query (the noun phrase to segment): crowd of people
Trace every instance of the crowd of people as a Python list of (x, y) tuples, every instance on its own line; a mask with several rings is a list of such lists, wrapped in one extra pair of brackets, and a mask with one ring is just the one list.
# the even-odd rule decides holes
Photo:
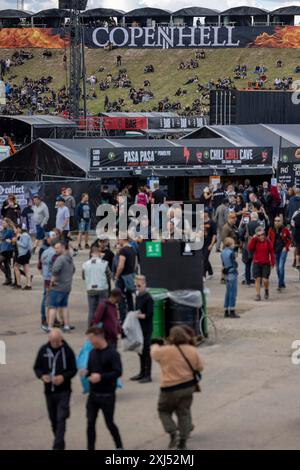
[(277, 291), (282, 293), (286, 289), (285, 268), (288, 253), (293, 245), (294, 249), (293, 266), (300, 271), (300, 188), (294, 188), (284, 189), (281, 184), (271, 185), (267, 182), (255, 187), (251, 186), (250, 181), (246, 179), (245, 184), (229, 185), (225, 187), (219, 185), (214, 191), (208, 187), (204, 190), (201, 200), (205, 207), (204, 243), (203, 252), (205, 277), (210, 278), (214, 273), (209, 259), (214, 246), (221, 255), (223, 270), (221, 277), (222, 282), (226, 283), (226, 292), (224, 305), (225, 311), (225, 317), (239, 318), (235, 311), (237, 294), (238, 276), (237, 256), (240, 251), (243, 268), (243, 279), (242, 283), (250, 287), (255, 284), (256, 293), (255, 300), (262, 301), (261, 287), (264, 286), (264, 299), (268, 300), (270, 295), (269, 288), (269, 280), (272, 268), (276, 267), (278, 286)]
[[(122, 358), (118, 351), (118, 341), (125, 334), (128, 318), (139, 324), (143, 339), (142, 346), (139, 350), (140, 370), (130, 379), (140, 385), (152, 382), (152, 360), (157, 361), (161, 369), (161, 389), (158, 404), (158, 413), (164, 429), (170, 436), (169, 448), (186, 449), (188, 438), (193, 428), (191, 413), (193, 394), (198, 388), (203, 364), (196, 347), (196, 332), (186, 326), (171, 328), (167, 342), (152, 340), (154, 303), (139, 265), (139, 240), (127, 233), (119, 233), (114, 247), (107, 234), (103, 233), (94, 240), (90, 238), (92, 210), (88, 193), (82, 194), (81, 200), (76, 202), (70, 188), (63, 187), (56, 199), (56, 222), (54, 228), (49, 228), (49, 209), (40, 196), (34, 195), (30, 213), (35, 227), (35, 236), (30, 235), (25, 225), (20, 225), (22, 213), (15, 196), (10, 194), (0, 210), (3, 218), (0, 246), (0, 268), (5, 277), (4, 288), (21, 289), (22, 275), (25, 279), (23, 290), (32, 290), (31, 259), (36, 256), (44, 287), (41, 302), (41, 329), (49, 335), (49, 342), (40, 349), (34, 367), (35, 375), (44, 382), (47, 407), (54, 436), (53, 449), (64, 449), (66, 423), (70, 409), (71, 382), (78, 369), (81, 378), (88, 386), (87, 415), (87, 449), (94, 450), (96, 443), (96, 424), (98, 411), (102, 410), (106, 425), (118, 450), (124, 446), (118, 427), (114, 421), (117, 389), (122, 372)], [(214, 249), (220, 254), (222, 263), (221, 282), (225, 283), (224, 315), (226, 319), (240, 318), (236, 309), (238, 291), (239, 265), (243, 264), (242, 283), (250, 287), (255, 285), (255, 301), (269, 300), (271, 295), (269, 280), (272, 268), (276, 267), (279, 293), (286, 289), (285, 266), (289, 251), (294, 247), (294, 266), (300, 271), (300, 188), (285, 190), (280, 184), (266, 182), (254, 187), (248, 179), (243, 184), (239, 183), (206, 187), (199, 201), (203, 206), (203, 253), (205, 283), (215, 274), (209, 258)], [(75, 271), (74, 257), (80, 250), (86, 250), (87, 260), (81, 265), (82, 280), (87, 300), (87, 342), (89, 349), (85, 367), (77, 365), (74, 351), (61, 334), (71, 334), (73, 329), (69, 305)], [(115, 195), (104, 185), (101, 191), (101, 202), (115, 205), (120, 217), (125, 196), (130, 202), (149, 209), (153, 203), (163, 206), (168, 197), (156, 182), (154, 189), (142, 185), (134, 195), (130, 185)], [(171, 209), (167, 228), (172, 238), (180, 238), (187, 241), (192, 228), (180, 208)], [(140, 224), (148, 226), (149, 220), (147, 215)], [(73, 238), (75, 229), (78, 233), (77, 240)], [(159, 218), (155, 225), (160, 229)], [(174, 412), (177, 416), (177, 423), (173, 418)]]

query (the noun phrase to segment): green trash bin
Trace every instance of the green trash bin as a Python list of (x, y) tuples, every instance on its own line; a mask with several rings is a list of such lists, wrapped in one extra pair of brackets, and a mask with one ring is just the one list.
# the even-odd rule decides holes
[(166, 337), (165, 336), (165, 303), (168, 296), (168, 290), (161, 288), (152, 288), (148, 290), (154, 301), (154, 307), (153, 326), (153, 330), (152, 339), (162, 338)]

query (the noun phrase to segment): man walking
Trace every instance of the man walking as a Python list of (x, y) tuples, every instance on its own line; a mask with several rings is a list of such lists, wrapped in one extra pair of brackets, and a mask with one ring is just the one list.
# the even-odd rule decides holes
[(216, 251), (219, 252), (221, 251), (222, 235), (222, 231), (225, 224), (226, 224), (229, 210), (229, 203), (228, 199), (225, 198), (220, 205), (216, 208), (214, 220), (217, 226), (217, 236)]
[(111, 292), (108, 299), (101, 300), (98, 306), (96, 311), (92, 322), (92, 326), (98, 326), (101, 324), (108, 342), (116, 347), (118, 342), (118, 338), (121, 333), (121, 329), (118, 310), (117, 306), (120, 302), (122, 297), (122, 293), (120, 289), (115, 288)]
[[(120, 305), (120, 310), (121, 322), (123, 323), (125, 319), (127, 311), (132, 311), (134, 306), (133, 303), (133, 293), (135, 290), (134, 277), (135, 279), (136, 258), (136, 254), (133, 249), (129, 244), (128, 239), (120, 238), (119, 241), (120, 249), (118, 259), (118, 265), (116, 271), (115, 279), (117, 288), (120, 288), (125, 298), (122, 298)], [(126, 300), (127, 302), (127, 310), (126, 307)]]
[(99, 248), (95, 245), (91, 251), (91, 259), (84, 263), (82, 267), (82, 276), (85, 281), (88, 300), (89, 313), (88, 318), (88, 326), (91, 326), (95, 312), (101, 299), (104, 299), (108, 297), (111, 277), (111, 273), (107, 261), (104, 261), (100, 256)]
[(274, 267), (275, 263), (275, 259), (273, 246), (271, 240), (266, 237), (263, 227), (258, 227), (254, 236), (249, 243), (248, 250), (253, 253), (253, 275), (255, 280), (256, 292), (256, 301), (261, 301), (261, 282), (263, 282), (265, 291), (265, 295), (264, 296), (265, 300), (269, 299), (269, 279), (271, 272), (271, 267)]
[(86, 371), (81, 371), (82, 376), (88, 376), (90, 384), (90, 392), (87, 403), (87, 430), (88, 450), (95, 450), (96, 434), (96, 423), (99, 410), (103, 410), (102, 411), (106, 425), (112, 436), (117, 449), (122, 449), (123, 445), (119, 431), (114, 421), (114, 415), (116, 399), (116, 392), (117, 380), (122, 374), (122, 368), (121, 359), (119, 354), (114, 346), (108, 344), (103, 329), (94, 327), (87, 330), (87, 335), (94, 348), (90, 353)]
[(48, 299), (49, 291), (52, 275), (52, 268), (55, 260), (57, 256), (54, 247), (57, 241), (57, 236), (55, 232), (49, 232), (47, 237), (44, 242), (39, 252), (39, 262), (38, 267), (41, 271), (44, 283), (44, 287), (42, 300), (41, 307), (41, 329), (46, 332), (49, 332), (48, 321), (49, 323), (49, 318)]
[(73, 351), (63, 339), (60, 331), (54, 328), (49, 335), (49, 342), (40, 348), (34, 366), (34, 371), (37, 377), (43, 381), (49, 418), (51, 422), (54, 437), (53, 450), (65, 450), (65, 441), (66, 421), (70, 415), (71, 380), (75, 376), (77, 371), (75, 355)]
[(208, 272), (208, 279), (212, 278), (213, 274), (213, 270), (211, 264), (209, 260), (210, 255), (215, 244), (217, 239), (217, 230), (215, 222), (210, 218), (209, 211), (205, 209), (204, 214), (204, 241), (203, 248), (204, 270), (204, 276), (205, 278)]
[(290, 230), (285, 226), (284, 226), (282, 218), (279, 215), (274, 218), (274, 226), (269, 229), (268, 236), (272, 242), (275, 254), (276, 267), (278, 280), (278, 292), (280, 292), (286, 288), (285, 281), (285, 266), (289, 250), (291, 245), (292, 237)]
[(52, 268), (52, 276), (51, 280), (48, 300), (49, 312), (49, 327), (53, 328), (58, 309), (61, 312), (64, 322), (63, 330), (70, 333), (71, 329), (69, 323), (69, 314), (68, 307), (69, 297), (72, 287), (72, 281), (75, 271), (73, 260), (68, 251), (63, 244), (60, 242), (55, 245), (55, 250), (57, 257)]
[(153, 326), (153, 312), (154, 306), (153, 299), (146, 288), (146, 277), (141, 275), (136, 277), (135, 280), (137, 292), (136, 301), (136, 309), (138, 312), (138, 318), (143, 332), (144, 342), (142, 354), (140, 354), (140, 373), (137, 375), (131, 378), (131, 380), (144, 384), (152, 381), (151, 376), (151, 358), (150, 351)]
[(33, 221), (35, 225), (36, 229), (36, 240), (33, 248), (33, 252), (35, 252), (40, 242), (44, 240), (45, 236), (45, 226), (47, 225), (49, 218), (49, 210), (47, 206), (41, 199), (39, 195), (35, 195), (33, 198), (33, 204), (32, 208), (33, 212)]
[(65, 202), (65, 204), (69, 211), (70, 217), (70, 231), (76, 230), (75, 229), (75, 213), (76, 203), (75, 199), (73, 195), (73, 192), (71, 188), (67, 188), (65, 192), (66, 194), (65, 198), (64, 196)]
[(58, 209), (57, 207), (56, 222), (56, 229), (57, 229), (61, 232), (62, 236), (62, 238), (65, 244), (68, 245), (69, 239), (68, 234), (69, 236), (70, 226), (70, 214), (69, 210), (66, 206), (65, 204), (65, 200), (63, 197), (59, 196), (57, 199)]
[(91, 207), (89, 203), (89, 195), (83, 192), (81, 201), (76, 208), (76, 214), (78, 222), (78, 249), (82, 249), (81, 243), (83, 235), (85, 238), (85, 249), (89, 249), (89, 232), (91, 228)]

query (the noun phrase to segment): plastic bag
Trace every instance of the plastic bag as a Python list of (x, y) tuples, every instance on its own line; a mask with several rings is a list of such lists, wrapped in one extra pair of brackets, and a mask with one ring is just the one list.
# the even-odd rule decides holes
[(144, 341), (143, 335), (139, 320), (138, 321), (137, 314), (138, 312), (133, 311), (128, 313), (124, 322), (123, 326), (123, 330), (125, 337), (123, 340), (123, 345), (124, 351), (134, 351), (141, 354), (143, 349)]
[[(90, 353), (93, 348), (92, 343), (91, 345), (90, 341), (86, 340), (83, 345), (79, 353), (77, 360), (77, 366), (78, 370), (83, 369), (87, 369), (89, 356)], [(83, 389), (83, 393), (85, 394), (89, 393), (89, 381), (87, 377), (80, 377), (81, 384)]]
[(203, 305), (203, 300), (201, 291), (193, 290), (179, 290), (175, 291), (169, 292), (169, 298), (173, 301), (181, 305), (184, 305), (196, 308), (201, 308)]

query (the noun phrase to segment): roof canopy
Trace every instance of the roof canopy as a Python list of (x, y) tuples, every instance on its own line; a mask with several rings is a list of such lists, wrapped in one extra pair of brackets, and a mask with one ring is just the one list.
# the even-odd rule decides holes
[(31, 13), (24, 11), (12, 9), (7, 9), (5, 10), (0, 10), (0, 18), (14, 19), (19, 18), (28, 18), (32, 16), (32, 13)]
[(54, 9), (48, 9), (40, 11), (32, 15), (33, 18), (63, 18), (70, 15), (69, 14), (66, 10), (65, 10), (53, 8)]
[(125, 13), (125, 11), (106, 8), (94, 8), (96, 9), (85, 10), (87, 11), (81, 13), (82, 18), (83, 17), (101, 17), (105, 18), (112, 17), (123, 17)]
[(56, 116), (44, 115), (33, 115), (29, 116), (25, 115), (7, 116), (0, 116), (0, 123), (4, 118), (4, 120), (9, 119), (19, 121), (34, 127), (47, 127), (51, 126), (58, 127), (76, 127), (76, 123), (70, 120)]
[(189, 7), (187, 8), (183, 8), (177, 11), (172, 14), (173, 17), (202, 17), (217, 16), (219, 13), (219, 11), (207, 8), (197, 7)]
[(270, 13), (273, 15), (300, 15), (300, 6), (285, 6), (287, 7), (282, 7), (275, 10)]
[(156, 8), (152, 8), (146, 7), (145, 8), (141, 8), (135, 9), (125, 14), (124, 16), (129, 17), (150, 17), (148, 18), (155, 17), (163, 17), (170, 16), (171, 12), (169, 11)]
[(266, 15), (268, 12), (266, 10), (258, 8), (245, 6), (240, 6), (238, 7), (234, 7), (226, 10), (221, 13), (221, 16), (257, 16)]

